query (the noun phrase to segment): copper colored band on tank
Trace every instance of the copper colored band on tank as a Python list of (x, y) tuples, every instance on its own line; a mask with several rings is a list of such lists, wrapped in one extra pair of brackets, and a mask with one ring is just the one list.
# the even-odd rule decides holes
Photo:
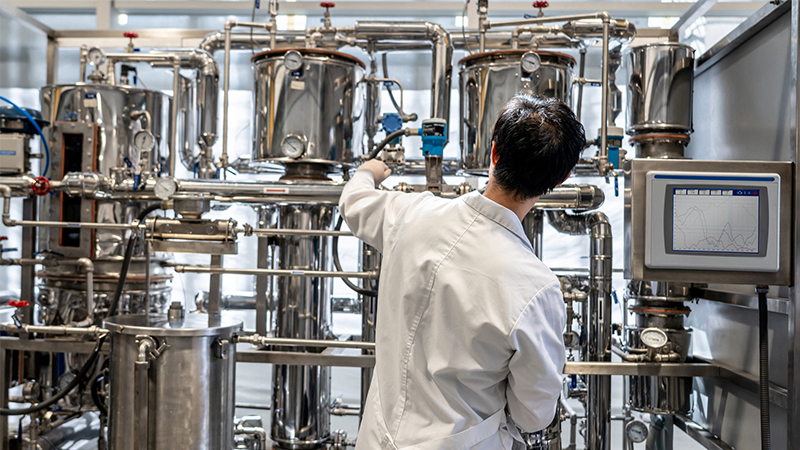
[(531, 51), (539, 55), (559, 57), (569, 59), (574, 65), (577, 61), (571, 56), (567, 54), (549, 51), (524, 49), (526, 50), (502, 50), (480, 53), (474, 54), (466, 57), (458, 61), (459, 66), (460, 65), (470, 61), (486, 57), (495, 56), (514, 55), (518, 55), (520, 56)]
[(629, 141), (649, 140), (660, 139), (678, 139), (683, 140), (690, 141), (690, 137), (688, 135), (676, 134), (650, 134), (646, 135), (642, 135), (629, 138)]

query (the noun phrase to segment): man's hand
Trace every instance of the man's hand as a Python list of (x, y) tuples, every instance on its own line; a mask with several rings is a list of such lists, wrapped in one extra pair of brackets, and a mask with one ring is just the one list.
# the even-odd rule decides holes
[(369, 171), (373, 175), (376, 186), (383, 182), (391, 173), (391, 169), (383, 162), (379, 160), (374, 159), (366, 161), (356, 170), (361, 171)]

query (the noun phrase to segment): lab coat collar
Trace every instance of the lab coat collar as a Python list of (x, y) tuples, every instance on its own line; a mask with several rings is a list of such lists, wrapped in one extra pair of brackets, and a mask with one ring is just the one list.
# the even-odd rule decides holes
[(478, 212), (507, 229), (517, 236), (525, 245), (529, 250), (533, 251), (530, 241), (525, 234), (522, 224), (518, 217), (514, 212), (486, 197), (479, 191), (474, 191), (461, 197), (464, 202)]

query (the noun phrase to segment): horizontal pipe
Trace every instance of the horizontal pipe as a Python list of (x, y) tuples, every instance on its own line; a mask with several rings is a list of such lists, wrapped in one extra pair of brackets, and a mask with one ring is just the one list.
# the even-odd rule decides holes
[(588, 19), (603, 19), (604, 22), (609, 22), (611, 19), (610, 15), (606, 12), (598, 12), (596, 13), (560, 16), (540, 17), (535, 18), (514, 20), (492, 22), (488, 21), (484, 21), (484, 28), (487, 29), (504, 27), (530, 25), (566, 21), (570, 21)]
[(74, 325), (88, 324), (84, 327), (67, 325), (61, 326), (37, 326), (24, 324), (18, 328), (16, 325), (0, 325), (0, 330), (17, 333), (36, 333), (56, 335), (82, 335), (99, 336), (107, 334), (109, 331), (98, 326), (90, 325), (86, 322), (82, 322)]
[(264, 269), (246, 269), (226, 268), (202, 266), (184, 265), (179, 265), (165, 262), (164, 267), (172, 267), (178, 273), (196, 273), (219, 274), (258, 275), (296, 277), (339, 278), (378, 279), (378, 272), (348, 272), (326, 271), (304, 270)]
[(300, 347), (333, 348), (343, 348), (358, 349), (375, 350), (375, 343), (351, 341), (323, 340), (299, 339), (266, 337), (255, 334), (248, 336), (237, 336), (237, 343), (250, 343), (254, 345), (268, 346), (271, 345), (277, 346)]
[(346, 237), (353, 236), (352, 232), (348, 231), (311, 230), (287, 229), (249, 229), (245, 228), (243, 229), (236, 229), (237, 233), (241, 232), (248, 236), (252, 234), (263, 236), (341, 236)]
[(599, 187), (591, 185), (562, 185), (556, 187), (550, 192), (541, 196), (534, 207), (543, 210), (557, 210), (570, 209), (584, 211), (597, 209), (603, 204), (605, 196), (603, 192)]

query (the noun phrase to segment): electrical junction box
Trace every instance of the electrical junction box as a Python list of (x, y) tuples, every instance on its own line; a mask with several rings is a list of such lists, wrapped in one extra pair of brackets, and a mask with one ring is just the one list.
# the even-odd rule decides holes
[(26, 162), (30, 147), (29, 144), (29, 136), (21, 134), (11, 133), (13, 134), (0, 134), (0, 174), (20, 174), (26, 172)]
[(697, 283), (792, 285), (792, 203), (793, 169), (790, 162), (665, 160), (651, 159), (637, 159), (626, 162), (625, 170), (625, 277), (629, 279)]

